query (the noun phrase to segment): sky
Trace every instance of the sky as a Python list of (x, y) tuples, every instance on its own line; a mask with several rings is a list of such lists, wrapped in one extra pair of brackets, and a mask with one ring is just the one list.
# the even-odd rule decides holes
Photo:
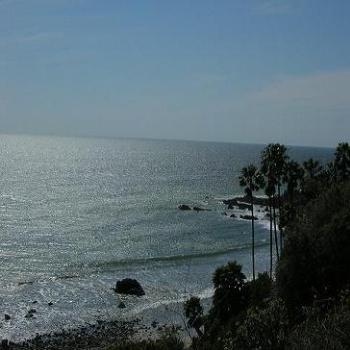
[(350, 1), (345, 0), (77, 0), (0, 0), (0, 133), (19, 133), (78, 136), (134, 137), (256, 143), (280, 142), (292, 145), (334, 146), (341, 141), (348, 141), (350, 132)]

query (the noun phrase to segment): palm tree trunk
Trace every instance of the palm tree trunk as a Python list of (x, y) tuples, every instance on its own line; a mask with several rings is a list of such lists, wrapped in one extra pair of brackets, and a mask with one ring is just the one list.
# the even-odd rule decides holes
[(280, 184), (278, 181), (278, 211), (279, 219), (278, 221), (280, 241), (280, 251), (282, 254), (283, 240), (283, 236), (281, 227), (280, 223), (281, 217), (281, 193)]
[(252, 267), (253, 277), (253, 281), (255, 281), (255, 238), (254, 221), (254, 209), (253, 200), (253, 196), (251, 196), (251, 212), (252, 216), (251, 220), (252, 224)]
[(276, 252), (277, 260), (279, 260), (279, 255), (278, 240), (277, 236), (276, 219), (276, 200), (274, 196), (273, 199), (273, 214), (274, 232), (275, 240)]
[(272, 280), (273, 262), (273, 229), (272, 224), (273, 226), (272, 219), (273, 221), (272, 214), (272, 199), (273, 198), (269, 197), (269, 210), (270, 228), (270, 277)]

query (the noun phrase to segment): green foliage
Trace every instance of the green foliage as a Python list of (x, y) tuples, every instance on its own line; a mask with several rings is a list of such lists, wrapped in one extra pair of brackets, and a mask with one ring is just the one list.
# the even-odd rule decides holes
[(287, 154), (287, 148), (283, 145), (277, 143), (275, 144), (270, 144), (266, 146), (261, 155), (261, 165), (262, 171), (267, 177), (271, 179), (275, 179), (276, 184), (280, 183), (285, 171), (285, 165), (289, 158)]
[(268, 304), (266, 308), (258, 308), (254, 307), (249, 309), (243, 322), (239, 326), (235, 332), (227, 334), (225, 341), (225, 350), (231, 350), (268, 349), (275, 349), (273, 350), (285, 349), (286, 339), (287, 341), (289, 327), (287, 310), (282, 300), (278, 299), (275, 299)]
[(304, 172), (305, 177), (311, 179), (315, 178), (321, 173), (322, 169), (320, 162), (311, 158), (306, 161), (303, 162), (303, 166)]
[(203, 324), (203, 307), (201, 306), (200, 299), (197, 297), (191, 297), (190, 299), (186, 301), (184, 305), (184, 309), (185, 315), (188, 321), (187, 322), (188, 326), (195, 329), (198, 335), (198, 336), (202, 336), (202, 332), (200, 328)]
[(108, 350), (183, 350), (184, 346), (183, 342), (174, 334), (170, 333), (165, 335), (159, 339), (155, 340), (145, 340), (138, 342), (129, 342), (121, 344), (116, 345), (109, 348)]
[(350, 192), (350, 184), (334, 187), (322, 194), (315, 200), (308, 204), (292, 225), (287, 228), (286, 232), (287, 238), (285, 246), (277, 271), (277, 284), (280, 294), (286, 301), (288, 305), (295, 308), (304, 305), (309, 305), (316, 300), (331, 298), (338, 294), (340, 290), (350, 283)]
[(239, 314), (247, 305), (247, 298), (245, 284), (246, 276), (241, 272), (242, 267), (235, 262), (230, 262), (226, 265), (218, 268), (215, 272), (213, 278), (213, 282), (215, 290), (213, 298), (213, 307), (211, 311), (218, 319), (226, 320), (235, 315)]
[(246, 284), (248, 299), (249, 306), (251, 307), (255, 306), (255, 307), (259, 306), (259, 307), (264, 305), (268, 302), (271, 297), (272, 289), (272, 281), (267, 272), (263, 273), (260, 273), (255, 281), (251, 281)]
[(239, 178), (240, 182), (240, 186), (245, 187), (246, 194), (249, 196), (252, 196), (252, 192), (257, 191), (261, 188), (262, 188), (264, 184), (264, 180), (262, 175), (258, 170), (256, 166), (252, 164), (251, 164), (246, 167), (242, 168), (240, 177)]
[(345, 180), (350, 178), (350, 145), (347, 143), (339, 143), (339, 144), (336, 149), (335, 156), (335, 160), (334, 162), (337, 173), (337, 174), (341, 180)]
[(323, 311), (316, 308), (310, 308), (305, 313), (306, 319), (291, 332), (287, 348), (291, 350), (297, 350), (301, 349), (308, 350), (345, 350), (350, 348), (350, 313), (349, 306), (345, 305), (341, 305), (333, 308), (325, 314)]

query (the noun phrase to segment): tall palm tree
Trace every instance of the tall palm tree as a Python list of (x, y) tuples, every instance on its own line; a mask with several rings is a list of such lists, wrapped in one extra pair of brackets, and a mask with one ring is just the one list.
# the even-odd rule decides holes
[(303, 162), (303, 167), (305, 175), (307, 178), (312, 179), (316, 177), (320, 174), (322, 170), (322, 166), (319, 161), (315, 160), (312, 158), (311, 158), (306, 161)]
[[(269, 200), (268, 201), (269, 214), (270, 228), (270, 278), (272, 278), (273, 270), (273, 220), (272, 205), (273, 207), (272, 199), (275, 194), (275, 187), (272, 180), (268, 178), (267, 183), (267, 184), (265, 188), (265, 193), (267, 196)], [(275, 232), (275, 238), (276, 252), (277, 260), (279, 260), (279, 256), (277, 239), (276, 230)]]
[(291, 203), (293, 203), (294, 195), (296, 190), (299, 186), (304, 176), (304, 170), (297, 162), (293, 161), (290, 161), (286, 163), (285, 171), (283, 177), (283, 182), (287, 184), (287, 192), (288, 198)]
[[(274, 144), (270, 144), (266, 146), (261, 155), (261, 168), (263, 173), (269, 178), (273, 178), (277, 188), (277, 201), (278, 211), (279, 217), (281, 214), (281, 188), (283, 180), (283, 176), (285, 172), (286, 164), (289, 158), (287, 154), (287, 148), (283, 145), (278, 143)], [(274, 218), (274, 229), (276, 232), (276, 195), (273, 199), (274, 204), (273, 208)], [(282, 249), (282, 231), (283, 230), (279, 229), (280, 235), (280, 252)]]
[(336, 149), (335, 156), (335, 160), (334, 162), (337, 173), (341, 180), (349, 179), (350, 177), (350, 148), (349, 143), (345, 142), (347, 143), (339, 143)]
[(241, 170), (241, 174), (239, 178), (241, 187), (245, 187), (245, 192), (250, 199), (251, 205), (251, 212), (252, 234), (252, 265), (253, 279), (255, 282), (255, 241), (254, 218), (254, 205), (253, 192), (258, 190), (263, 187), (264, 182), (264, 178), (255, 165), (251, 164)]

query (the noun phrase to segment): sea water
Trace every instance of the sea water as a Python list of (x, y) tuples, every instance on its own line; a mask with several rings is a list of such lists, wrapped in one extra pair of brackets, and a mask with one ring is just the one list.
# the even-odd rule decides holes
[[(222, 200), (242, 193), (238, 179), (242, 167), (252, 162), (258, 164), (263, 145), (129, 139), (72, 138), (54, 137), (1, 135), (0, 143), (0, 337), (18, 340), (42, 333), (94, 323), (99, 319), (106, 320), (137, 316), (145, 310), (185, 300), (191, 295), (209, 297), (212, 292), (212, 275), (217, 267), (231, 260), (238, 260), (248, 278), (251, 273), (250, 243), (251, 239), (251, 222), (238, 218), (231, 218)], [(262, 209), (256, 222), (256, 264), (258, 272), (269, 269), (269, 238), (268, 221)], [(116, 281), (125, 277), (136, 278), (146, 291), (145, 297), (120, 297), (113, 291)], [(325, 162), (332, 157), (333, 149), (289, 147), (289, 154), (298, 161), (312, 157)], [(177, 207), (181, 204), (201, 207), (211, 211), (180, 211)], [(29, 309), (37, 310), (33, 318), (25, 318)], [(126, 305), (125, 309), (117, 308), (122, 299)], [(12, 317), (8, 322), (3, 319), (5, 312)]]

